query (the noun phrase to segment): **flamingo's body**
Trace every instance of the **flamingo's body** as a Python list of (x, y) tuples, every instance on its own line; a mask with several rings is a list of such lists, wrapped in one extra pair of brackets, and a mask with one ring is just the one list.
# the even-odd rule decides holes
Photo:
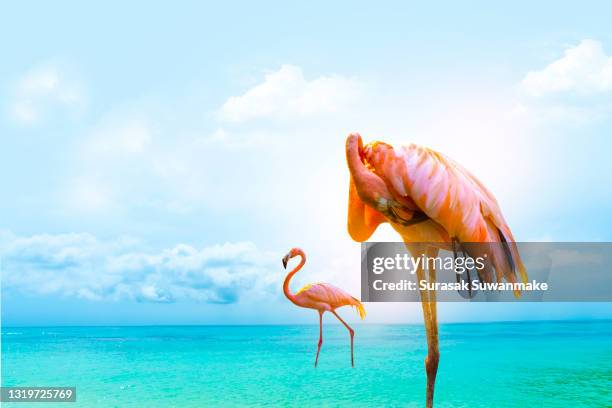
[[(360, 242), (367, 240), (381, 223), (388, 222), (401, 236), (408, 250), (419, 255), (435, 256), (439, 249), (451, 249), (456, 252), (456, 246), (473, 257), (484, 256), (490, 260), (485, 269), (479, 272), (483, 281), (491, 281), (494, 276), (498, 282), (503, 278), (515, 283), (517, 270), (525, 283), (527, 276), (511, 232), (494, 197), (477, 178), (456, 162), (438, 152), (414, 144), (397, 148), (382, 142), (373, 142), (363, 147), (360, 135), (352, 133), (347, 139), (346, 150), (348, 166), (351, 174), (349, 194), (348, 231), (353, 239)], [(428, 379), (426, 404), (433, 407), (433, 392), (439, 357), (438, 345), (436, 300), (435, 291), (421, 291), (421, 298), (428, 343), (428, 355), (425, 362)], [(422, 281), (425, 277), (423, 269), (417, 269), (417, 278)], [(435, 270), (429, 270), (429, 281), (435, 281)], [(421, 243), (436, 243), (432, 247)]]
[(322, 318), (324, 312), (330, 312), (336, 316), (339, 320), (348, 330), (350, 335), (351, 349), (351, 363), (354, 367), (353, 346), (354, 330), (336, 313), (335, 309), (344, 306), (352, 306), (356, 308), (361, 318), (365, 318), (365, 310), (361, 302), (343, 290), (327, 283), (318, 283), (306, 285), (295, 294), (291, 293), (289, 286), (290, 281), (295, 274), (300, 270), (305, 263), (306, 258), (304, 252), (298, 248), (293, 248), (283, 259), (283, 266), (286, 268), (288, 260), (296, 256), (301, 256), (301, 261), (287, 276), (284, 282), (283, 289), (286, 296), (291, 302), (301, 307), (317, 310), (319, 314), (320, 329), (318, 347), (315, 362), (315, 367), (317, 366), (319, 354), (322, 343)]

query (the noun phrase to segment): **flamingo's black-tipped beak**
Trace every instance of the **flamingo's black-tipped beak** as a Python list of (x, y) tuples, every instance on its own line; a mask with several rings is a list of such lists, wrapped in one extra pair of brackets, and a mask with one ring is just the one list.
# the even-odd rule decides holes
[(289, 254), (285, 255), (282, 259), (282, 263), (285, 270), (286, 269), (289, 258)]

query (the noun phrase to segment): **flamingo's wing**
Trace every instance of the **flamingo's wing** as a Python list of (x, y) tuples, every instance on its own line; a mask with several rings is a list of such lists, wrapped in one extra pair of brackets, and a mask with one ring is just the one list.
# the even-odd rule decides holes
[(360, 301), (349, 294), (345, 291), (330, 284), (326, 283), (315, 283), (306, 285), (296, 293), (296, 297), (301, 297), (313, 304), (328, 304), (332, 310), (333, 309), (344, 306), (355, 306), (362, 320), (365, 316), (365, 310)]
[(496, 199), (480, 181), (461, 165), (444, 155), (433, 150), (412, 144), (395, 149), (386, 144), (374, 142), (364, 147), (366, 159), (375, 172), (385, 180), (391, 191), (399, 199), (409, 197), (426, 215), (444, 228), (450, 237), (466, 243), (501, 243), (490, 245), (485, 251), (492, 254), (492, 261), (498, 274), (498, 280), (503, 273), (509, 281), (515, 281), (514, 271), (518, 269), (524, 282), (528, 279), (526, 273), (509, 227), (504, 219)]

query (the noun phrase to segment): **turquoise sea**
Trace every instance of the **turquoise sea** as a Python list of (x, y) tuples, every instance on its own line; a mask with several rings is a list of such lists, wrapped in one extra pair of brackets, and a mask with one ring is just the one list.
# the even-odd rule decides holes
[[(350, 367), (348, 335), (343, 327), (334, 324), (324, 327), (324, 341), (318, 369), (313, 368), (319, 326), (157, 326), (135, 327), (15, 327), (2, 329), (2, 386), (77, 386), (77, 403), (44, 403), (44, 407), (182, 407), (283, 406), (424, 407), (425, 383), (424, 360), (426, 349), (423, 326), (419, 325), (364, 325), (355, 325), (356, 367)], [(446, 324), (440, 326), (441, 356), (435, 399), (436, 407), (612, 407), (612, 321), (590, 322), (545, 322)], [(23, 408), (42, 404), (11, 403), (2, 405)]]

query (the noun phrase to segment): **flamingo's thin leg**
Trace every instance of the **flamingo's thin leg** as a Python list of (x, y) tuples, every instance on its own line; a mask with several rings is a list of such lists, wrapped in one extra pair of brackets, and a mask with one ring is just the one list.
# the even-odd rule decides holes
[[(431, 313), (431, 324), (435, 338), (435, 352), (439, 357), (438, 342), (438, 335), (437, 312), (437, 301), (436, 292), (435, 290), (430, 293), (429, 302)], [(436, 270), (432, 267), (429, 271), (429, 278), (431, 282), (436, 282)], [(428, 251), (428, 257), (436, 257), (438, 253), (438, 250), (434, 248), (430, 248)], [(437, 370), (437, 363), (436, 365), (436, 372)], [(469, 281), (469, 274), (468, 279)]]
[(320, 334), (318, 343), (318, 347), (316, 357), (314, 366), (317, 367), (319, 355), (323, 340), (322, 337), (322, 321), (323, 311), (319, 311), (320, 331), (319, 335)]
[(344, 326), (348, 329), (350, 336), (351, 356), (351, 364), (353, 368), (354, 366), (354, 354), (353, 350), (354, 350), (353, 346), (354, 340), (354, 331), (335, 311), (335, 310), (330, 311), (337, 317)]
[[(428, 353), (425, 361), (425, 365), (427, 376), (426, 403), (426, 408), (432, 408), (433, 404), (434, 388), (439, 358), (437, 327), (437, 311), (435, 290), (421, 290), (421, 299), (428, 346)], [(418, 267), (416, 272), (419, 282), (425, 279), (424, 270), (422, 267)], [(430, 272), (430, 282), (435, 282), (435, 269)]]

